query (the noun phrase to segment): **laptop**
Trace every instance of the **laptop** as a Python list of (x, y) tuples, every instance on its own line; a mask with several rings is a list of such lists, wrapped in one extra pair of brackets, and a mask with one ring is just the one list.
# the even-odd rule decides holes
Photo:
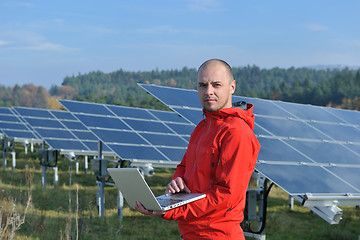
[(140, 171), (136, 168), (107, 168), (107, 170), (130, 207), (133, 208), (135, 201), (140, 201), (146, 209), (156, 211), (166, 211), (200, 199), (205, 197), (207, 194), (193, 193), (183, 193), (169, 194), (169, 196), (162, 195), (157, 197), (155, 197)]

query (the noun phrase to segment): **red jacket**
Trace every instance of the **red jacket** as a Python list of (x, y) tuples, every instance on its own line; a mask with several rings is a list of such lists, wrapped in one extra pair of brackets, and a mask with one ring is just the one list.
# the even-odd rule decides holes
[(172, 178), (182, 177), (191, 191), (197, 193), (206, 193), (207, 197), (189, 204), (167, 211), (163, 218), (169, 220), (177, 220), (179, 228), (184, 239), (245, 239), (240, 225), (243, 219), (243, 213), (245, 206), (248, 183), (255, 166), (258, 153), (260, 149), (260, 145), (253, 132), (255, 118), (252, 112), (252, 105), (248, 103), (248, 111), (237, 108), (231, 108), (221, 109), (215, 112), (204, 112), (206, 118), (198, 124), (191, 136), (187, 151)]

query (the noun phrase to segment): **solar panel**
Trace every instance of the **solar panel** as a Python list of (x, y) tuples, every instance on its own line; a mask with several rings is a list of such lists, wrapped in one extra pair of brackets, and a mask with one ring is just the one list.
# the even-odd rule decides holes
[[(233, 102), (244, 101), (254, 104), (255, 124), (254, 132), (262, 146), (255, 169), (282, 188), (291, 195), (303, 196), (309, 193), (317, 195), (346, 196), (360, 195), (360, 183), (359, 179), (360, 171), (360, 112), (308, 105), (236, 96), (233, 96)], [(139, 84), (144, 89), (194, 124), (202, 120), (202, 107), (199, 103), (197, 91), (151, 85)]]
[(8, 138), (12, 138), (17, 142), (40, 142), (39, 136), (30, 129), (12, 110), (13, 109), (8, 108), (0, 107), (0, 130), (2, 135), (8, 137)]
[[(73, 153), (76, 155), (96, 155), (98, 152), (98, 138), (90, 131), (77, 119), (70, 113), (65, 111), (58, 111), (52, 110), (18, 107), (14, 107), (14, 112), (20, 116), (22, 120), (26, 123), (28, 128), (30, 128), (46, 142), (51, 149), (59, 150), (64, 154), (69, 153)], [(105, 147), (104, 151), (108, 154), (112, 151)]]
[(109, 105), (107, 104), (100, 104), (63, 100), (58, 101), (78, 119), (95, 135), (107, 146), (111, 149), (123, 160), (129, 160), (133, 163), (150, 163), (159, 165), (174, 166), (179, 163), (186, 150), (190, 135), (194, 128), (193, 124), (182, 118), (176, 113), (156, 110)]

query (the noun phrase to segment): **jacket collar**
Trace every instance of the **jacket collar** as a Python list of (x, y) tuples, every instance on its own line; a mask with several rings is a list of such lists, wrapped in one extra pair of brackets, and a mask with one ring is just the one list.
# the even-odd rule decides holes
[(243, 104), (241, 108), (236, 107), (220, 109), (214, 112), (208, 112), (204, 109), (203, 108), (203, 112), (207, 119), (208, 118), (212, 118), (217, 120), (222, 119), (223, 119), (229, 116), (238, 117), (244, 120), (249, 126), (252, 130), (254, 129), (255, 115), (254, 117), (253, 110), (253, 105), (249, 103), (246, 103), (246, 110), (243, 109)]

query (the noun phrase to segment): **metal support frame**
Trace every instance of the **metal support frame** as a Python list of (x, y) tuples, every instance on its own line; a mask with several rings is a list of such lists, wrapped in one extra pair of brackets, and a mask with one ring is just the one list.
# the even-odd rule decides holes
[(58, 169), (57, 165), (58, 157), (58, 152), (57, 150), (49, 149), (45, 149), (45, 143), (43, 143), (43, 148), (39, 149), (42, 153), (40, 160), (40, 164), (42, 169), (42, 176), (41, 174), (42, 184), (45, 189), (46, 187), (46, 172), (47, 168), (50, 168), (54, 170), (54, 186), (57, 186), (58, 184)]
[[(103, 218), (105, 217), (105, 193), (104, 189), (106, 185), (114, 185), (114, 183), (112, 183), (108, 182), (110, 176), (107, 171), (107, 163), (110, 162), (114, 163), (119, 166), (119, 160), (111, 159), (107, 159), (103, 158), (103, 144), (100, 140), (99, 142), (98, 147), (98, 158), (96, 158), (92, 159), (91, 163), (91, 167), (92, 169), (95, 173), (97, 180), (97, 186), (98, 186), (96, 198), (97, 198), (97, 205), (99, 213), (99, 216)], [(123, 201), (123, 196), (119, 190), (118, 197), (118, 214), (121, 220), (123, 219), (122, 212), (124, 200)]]
[(12, 170), (15, 170), (16, 164), (16, 157), (15, 146), (15, 142), (14, 138), (9, 138), (5, 136), (4, 136), (2, 140), (3, 156), (3, 170), (6, 170), (7, 163), (6, 156), (7, 154), (11, 154), (12, 158)]
[[(265, 229), (266, 217), (267, 205), (267, 201), (268, 193), (270, 189), (268, 191), (267, 185), (269, 181), (262, 175), (256, 172), (251, 175), (257, 180), (257, 185), (258, 185), (257, 189), (248, 189), (246, 196), (246, 204), (244, 212), (244, 219), (242, 223), (244, 230), (244, 235), (250, 237), (255, 238), (261, 240), (266, 240)], [(254, 225), (258, 228), (253, 231)]]

